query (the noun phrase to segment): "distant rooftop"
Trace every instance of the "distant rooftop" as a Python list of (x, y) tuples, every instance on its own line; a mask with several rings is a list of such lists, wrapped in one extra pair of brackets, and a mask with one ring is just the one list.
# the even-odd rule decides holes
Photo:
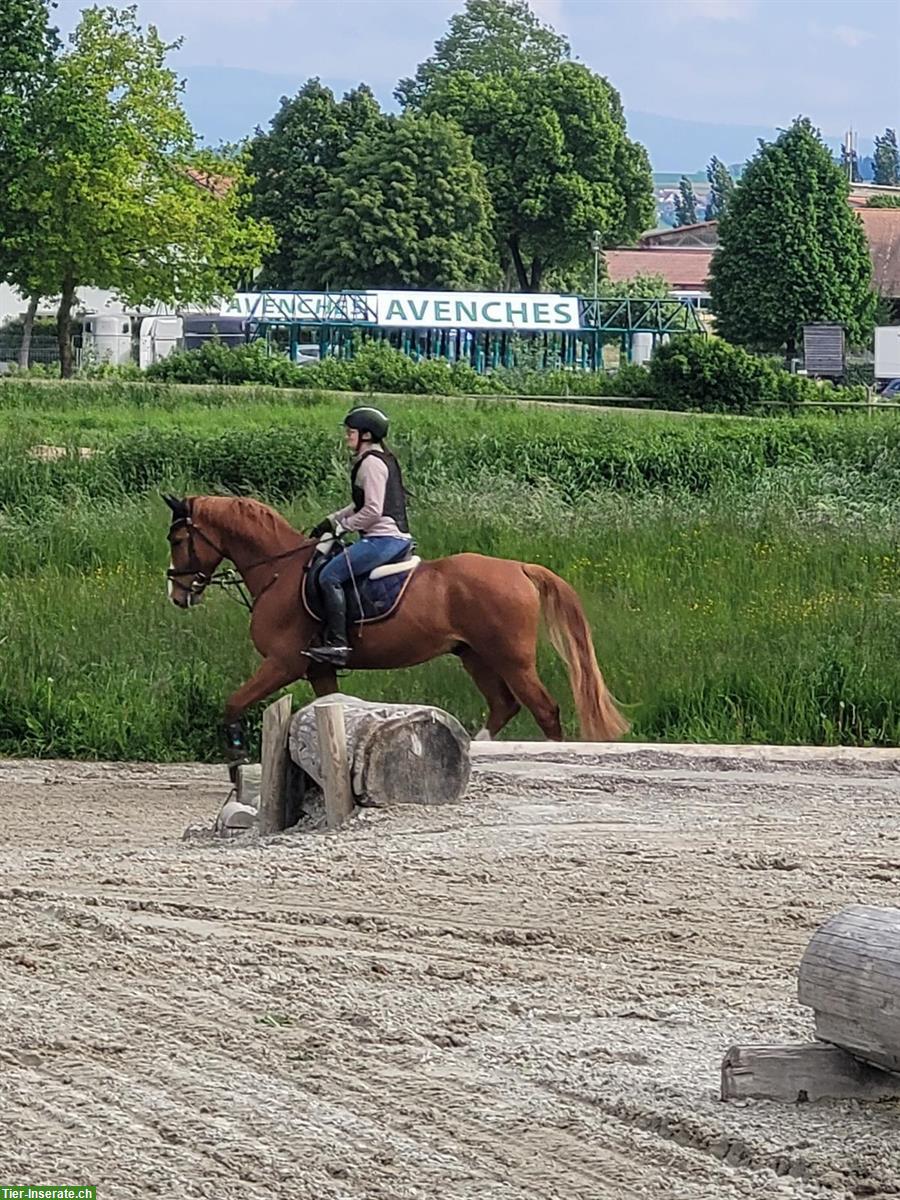
[[(641, 236), (639, 248), (610, 249), (604, 253), (610, 280), (618, 282), (640, 275), (663, 276), (673, 290), (706, 290), (709, 266), (717, 244), (717, 221), (706, 221), (686, 226), (651, 231)], [(863, 223), (872, 260), (874, 285), (879, 293), (893, 299), (900, 299), (900, 208), (868, 208), (854, 195), (848, 201)], [(879, 189), (899, 193), (900, 189)]]

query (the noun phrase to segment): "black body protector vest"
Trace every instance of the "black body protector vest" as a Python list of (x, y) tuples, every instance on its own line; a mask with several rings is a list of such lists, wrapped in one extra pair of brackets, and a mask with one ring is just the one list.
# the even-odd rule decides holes
[(392, 518), (400, 531), (405, 534), (409, 534), (409, 529), (406, 505), (406, 495), (399, 463), (389, 451), (371, 450), (354, 463), (350, 474), (352, 498), (355, 512), (359, 512), (365, 504), (365, 495), (363, 489), (356, 482), (357, 475), (364, 458), (371, 456), (381, 459), (388, 467), (388, 479), (385, 492), (383, 515)]

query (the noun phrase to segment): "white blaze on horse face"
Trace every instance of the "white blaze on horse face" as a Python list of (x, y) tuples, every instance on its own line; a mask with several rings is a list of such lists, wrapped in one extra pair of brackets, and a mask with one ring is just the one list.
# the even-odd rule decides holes
[[(174, 603), (174, 583), (171, 575), (167, 575), (167, 594), (170, 601)], [(170, 555), (169, 569), (170, 571), (174, 569), (174, 562), (172, 556)]]

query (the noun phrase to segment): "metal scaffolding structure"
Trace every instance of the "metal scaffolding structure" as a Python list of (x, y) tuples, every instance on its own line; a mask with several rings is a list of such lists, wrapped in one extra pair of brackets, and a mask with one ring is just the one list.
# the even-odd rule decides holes
[(258, 293), (247, 316), (247, 333), (250, 340), (265, 339), (269, 345), (287, 350), (294, 361), (303, 357), (303, 347), (317, 346), (319, 357), (351, 358), (365, 342), (383, 340), (414, 359), (442, 359), (449, 362), (465, 362), (481, 373), (498, 366), (526, 365), (546, 369), (602, 370), (604, 347), (618, 344), (621, 356), (630, 363), (635, 357), (635, 339), (641, 337), (645, 358), (660, 340), (673, 336), (707, 333), (696, 309), (689, 300), (616, 298), (590, 299), (578, 298), (579, 327), (569, 330), (496, 329), (459, 327), (437, 328), (421, 325), (390, 326), (379, 322), (378, 306), (373, 293), (343, 291), (310, 295), (287, 293)]

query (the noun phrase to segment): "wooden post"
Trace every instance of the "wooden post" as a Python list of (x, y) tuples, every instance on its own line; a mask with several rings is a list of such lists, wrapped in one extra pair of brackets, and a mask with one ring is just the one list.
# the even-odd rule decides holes
[(900, 1098), (900, 1075), (878, 1069), (858, 1060), (839, 1047), (818, 1042), (795, 1045), (774, 1045), (732, 1046), (726, 1054), (721, 1069), (721, 1100), (761, 1098), (792, 1103), (813, 1102), (825, 1099), (853, 1099), (869, 1101)]
[(320, 702), (315, 705), (316, 725), (323, 776), (322, 782), (325, 806), (327, 829), (337, 828), (350, 814), (354, 808), (343, 709), (341, 702)]
[(286, 823), (285, 809), (287, 800), (289, 756), (288, 739), (292, 714), (292, 699), (288, 694), (267, 707), (263, 713), (261, 759), (261, 780), (259, 802), (259, 833), (264, 835), (282, 831)]

